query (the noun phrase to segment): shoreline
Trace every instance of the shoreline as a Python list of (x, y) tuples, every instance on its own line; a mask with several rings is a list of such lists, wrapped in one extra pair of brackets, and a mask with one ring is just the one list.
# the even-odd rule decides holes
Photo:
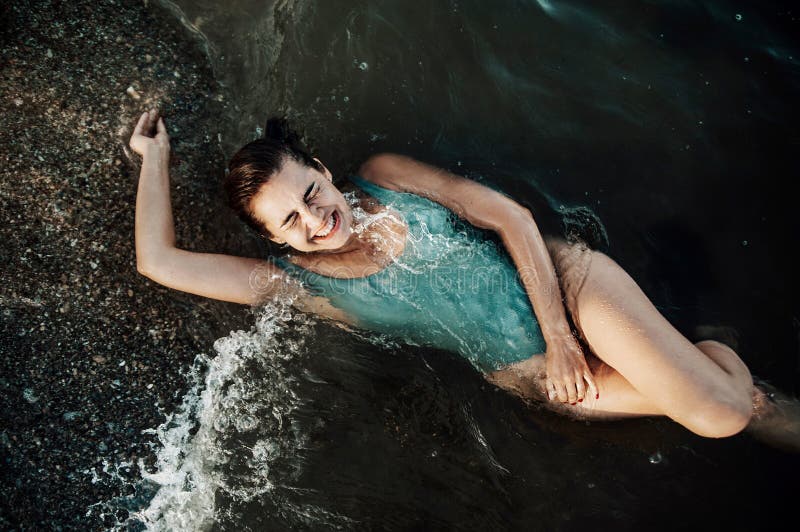
[(154, 464), (154, 437), (142, 431), (156, 428), (179, 404), (190, 385), (186, 375), (197, 353), (210, 353), (215, 339), (249, 323), (249, 308), (172, 291), (153, 283), (136, 272), (133, 231), (138, 160), (128, 158), (127, 140), (140, 112), (156, 105), (164, 111), (172, 140), (172, 200), (178, 244), (190, 249), (256, 255), (260, 250), (241, 240), (242, 230), (225, 205), (220, 184), (225, 160), (217, 141), (217, 120), (224, 107), (224, 97), (197, 42), (158, 5), (75, 2), (69, 3), (25, 2), (3, 6), (2, 49), (0, 156), (2, 164), (2, 251), (0, 381), (3, 414), (0, 440), (3, 450), (1, 529), (100, 530), (115, 524), (115, 518), (86, 510), (93, 504), (131, 494), (131, 481), (140, 478), (137, 463)]

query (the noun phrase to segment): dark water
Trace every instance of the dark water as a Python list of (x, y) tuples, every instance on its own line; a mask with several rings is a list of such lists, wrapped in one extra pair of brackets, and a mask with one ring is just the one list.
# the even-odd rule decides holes
[[(227, 154), (256, 136), (269, 114), (286, 114), (303, 127), (318, 156), (340, 175), (353, 171), (368, 155), (381, 151), (401, 152), (475, 178), (493, 181), (531, 207), (546, 227), (559, 207), (588, 206), (600, 217), (608, 233), (607, 252), (626, 268), (667, 317), (690, 338), (698, 324), (724, 324), (740, 331), (740, 354), (754, 373), (790, 393), (797, 393), (800, 376), (798, 293), (792, 256), (798, 233), (793, 180), (798, 176), (799, 11), (769, 2), (744, 3), (663, 1), (566, 2), (560, 1), (434, 2), (365, 1), (286, 1), (185, 1), (167, 7), (197, 34), (227, 95), (227, 116), (220, 116), (219, 137)], [(792, 484), (800, 471), (799, 458), (767, 447), (746, 435), (718, 441), (699, 438), (663, 419), (584, 424), (561, 419), (491, 388), (466, 362), (449, 353), (392, 344), (291, 315), (275, 320), (275, 308), (263, 311), (260, 328), (219, 340), (211, 369), (197, 368), (200, 384), (187, 398), (187, 409), (160, 434), (181, 455), (162, 457), (159, 495), (144, 513), (156, 528), (211, 527), (218, 530), (309, 529), (450, 529), (493, 530), (718, 527), (755, 530), (794, 516)]]

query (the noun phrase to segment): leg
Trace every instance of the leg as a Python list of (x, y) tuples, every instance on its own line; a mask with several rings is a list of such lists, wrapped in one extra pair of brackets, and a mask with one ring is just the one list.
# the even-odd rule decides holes
[(548, 400), (545, 389), (545, 359), (543, 353), (486, 375), (487, 380), (495, 385), (508, 391), (524, 399), (529, 399), (541, 402), (550, 409), (579, 419), (606, 420), (658, 415), (663, 414), (644, 396), (631, 386), (629, 382), (611, 367), (590, 354), (587, 355), (587, 361), (595, 378), (598, 388), (602, 392), (600, 398), (588, 397), (583, 402), (573, 405)]
[[(593, 353), (605, 366), (595, 363), (593, 368), (600, 391), (600, 399), (591, 398), (578, 405), (564, 408), (591, 418), (651, 415), (666, 415), (699, 435), (721, 437), (739, 433), (748, 423), (752, 413), (752, 381), (749, 371), (732, 349), (716, 342), (706, 341), (694, 345), (674, 328), (657, 310), (631, 277), (606, 255), (578, 246), (567, 245), (563, 240), (549, 239), (548, 244), (561, 284), (568, 310), (576, 326)], [(529, 376), (541, 373), (543, 360), (533, 358), (488, 377), (503, 387), (523, 389), (525, 394), (537, 395)]]
[[(551, 409), (579, 419), (608, 420), (635, 417), (665, 415), (651, 400), (633, 387), (619, 372), (588, 352), (587, 359), (598, 386), (602, 393), (600, 398), (589, 397), (575, 406), (547, 400), (544, 387), (545, 365), (544, 355), (536, 355), (528, 359), (511, 365), (503, 369), (487, 374), (487, 380), (525, 399), (531, 399), (543, 402)], [(728, 347), (713, 341), (705, 341), (694, 344), (722, 368), (742, 364), (736, 355)]]
[[(694, 345), (674, 328), (658, 311), (630, 276), (610, 258), (600, 252), (591, 252), (591, 260), (578, 292), (565, 294), (574, 322), (595, 355), (615, 370), (650, 402), (653, 408), (698, 434), (710, 437), (722, 437), (737, 433), (746, 426), (752, 413), (752, 379), (746, 367), (731, 349), (717, 342), (707, 341)], [(551, 242), (551, 251), (557, 264), (566, 244)], [(604, 395), (601, 389), (601, 402)]]

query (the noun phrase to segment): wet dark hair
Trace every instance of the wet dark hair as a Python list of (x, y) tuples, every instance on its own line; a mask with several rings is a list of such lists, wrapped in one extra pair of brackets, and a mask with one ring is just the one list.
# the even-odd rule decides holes
[(259, 190), (273, 175), (281, 170), (286, 160), (291, 159), (301, 164), (322, 172), (324, 167), (313, 158), (301, 141), (300, 135), (288, 126), (288, 122), (285, 118), (273, 117), (267, 121), (264, 138), (250, 142), (240, 149), (231, 159), (228, 166), (229, 171), (224, 182), (224, 188), (227, 195), (229, 205), (245, 223), (259, 234), (266, 237), (271, 236), (263, 223), (256, 218), (250, 207), (251, 200)]

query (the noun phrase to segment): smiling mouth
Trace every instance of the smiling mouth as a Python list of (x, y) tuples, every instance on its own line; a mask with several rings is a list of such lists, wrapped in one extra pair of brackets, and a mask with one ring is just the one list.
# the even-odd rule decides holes
[(334, 210), (325, 225), (313, 238), (314, 241), (320, 241), (329, 239), (339, 228), (341, 219), (338, 211)]

